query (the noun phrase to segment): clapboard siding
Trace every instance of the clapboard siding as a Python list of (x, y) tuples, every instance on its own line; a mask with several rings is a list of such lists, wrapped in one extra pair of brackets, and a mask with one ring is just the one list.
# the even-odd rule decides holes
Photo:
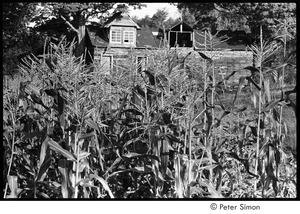
[[(186, 60), (186, 64), (190, 67), (198, 69), (203, 70), (203, 61), (204, 59), (200, 56), (198, 52), (202, 53), (213, 60), (213, 65), (216, 81), (219, 81), (234, 71), (237, 71), (234, 76), (229, 79), (229, 80), (225, 82), (229, 85), (234, 85), (238, 84), (240, 76), (246, 76), (250, 75), (249, 70), (243, 69), (248, 66), (253, 66), (253, 53), (250, 51), (235, 51), (227, 50), (225, 51), (193, 51), (190, 55)], [(188, 54), (191, 50), (181, 48), (178, 52), (179, 58), (182, 58)], [(212, 64), (208, 63), (207, 66), (208, 75), (212, 75)]]
[(218, 81), (222, 78), (220, 74), (221, 73), (225, 74), (223, 75), (225, 76), (230, 74), (234, 71), (237, 71), (233, 77), (226, 81), (226, 83), (230, 85), (234, 85), (238, 84), (239, 80), (240, 77), (243, 76), (250, 75), (250, 71), (248, 70), (243, 69), (248, 66), (253, 66), (253, 53), (250, 51), (210, 51), (206, 52), (204, 51), (203, 53), (212, 59), (214, 63), (214, 67), (216, 75), (217, 81)]
[[(200, 51), (212, 59), (215, 73), (216, 81), (219, 81), (234, 71), (237, 71), (235, 75), (225, 83), (229, 85), (234, 85), (238, 84), (240, 76), (250, 75), (250, 71), (243, 69), (248, 66), (253, 66), (253, 53), (249, 51), (228, 51)], [(136, 63), (137, 56), (138, 57), (146, 56), (151, 57), (151, 53), (145, 49), (119, 48), (112, 47), (107, 49), (105, 48), (95, 48), (95, 58), (96, 60), (101, 58), (101, 56), (113, 56), (112, 59), (113, 60), (112, 65), (119, 65), (123, 63)], [(184, 57), (191, 52), (190, 56), (186, 60), (186, 65), (192, 67), (203, 68), (203, 59), (196, 50), (195, 52), (192, 48), (180, 48), (175, 50), (179, 59)], [(208, 66), (209, 73), (211, 73), (212, 67)], [(163, 50), (157, 49), (155, 54)]]

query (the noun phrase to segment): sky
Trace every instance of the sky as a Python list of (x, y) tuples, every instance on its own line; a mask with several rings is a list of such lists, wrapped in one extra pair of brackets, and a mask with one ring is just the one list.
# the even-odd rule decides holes
[(142, 3), (147, 5), (147, 7), (142, 7), (142, 9), (140, 9), (134, 10), (132, 6), (129, 14), (131, 17), (136, 16), (139, 18), (142, 18), (149, 14), (150, 18), (158, 9), (161, 9), (166, 8), (169, 13), (169, 17), (173, 18), (174, 19), (178, 18), (180, 15), (176, 6), (175, 5), (171, 5), (168, 3)]

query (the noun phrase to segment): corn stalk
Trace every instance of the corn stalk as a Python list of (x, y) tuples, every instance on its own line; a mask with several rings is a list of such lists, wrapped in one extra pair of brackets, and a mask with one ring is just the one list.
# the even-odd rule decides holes
[[(259, 155), (260, 137), (260, 130), (261, 112), (261, 104), (262, 98), (261, 100), (262, 95), (262, 91), (263, 90), (259, 90), (258, 107), (258, 121), (257, 130), (256, 149), (256, 155), (255, 168), (255, 172), (253, 173), (257, 174), (259, 161)], [(262, 26), (260, 26), (260, 48), (261, 52), (259, 54), (258, 52), (258, 57), (259, 75), (259, 87), (262, 89), (262, 69), (263, 51)], [(257, 188), (257, 180), (255, 180), (254, 185), (254, 192), (256, 192)]]

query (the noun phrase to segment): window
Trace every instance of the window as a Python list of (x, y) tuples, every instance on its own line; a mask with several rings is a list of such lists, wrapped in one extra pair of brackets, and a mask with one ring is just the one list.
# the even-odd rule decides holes
[(112, 68), (113, 59), (112, 55), (102, 55), (101, 58), (101, 64), (102, 70), (104, 74), (109, 74)]
[(121, 30), (111, 30), (111, 42), (114, 43), (121, 43)]
[(134, 43), (134, 31), (124, 31), (124, 44), (130, 44)]
[(137, 59), (137, 71), (140, 72), (147, 69), (148, 60), (147, 57), (142, 56), (138, 56)]

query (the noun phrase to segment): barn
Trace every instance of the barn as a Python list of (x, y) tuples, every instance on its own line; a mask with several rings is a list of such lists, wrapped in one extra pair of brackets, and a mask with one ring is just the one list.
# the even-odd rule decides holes
[[(97, 27), (87, 26), (87, 49), (92, 59), (99, 61), (105, 70), (109, 70), (121, 66), (126, 63), (136, 64), (138, 69), (144, 69), (147, 65), (149, 54), (149, 49), (159, 51), (164, 48), (163, 41), (165, 35), (170, 49), (176, 49), (179, 58), (191, 53), (189, 57), (189, 61), (201, 66), (203, 60), (200, 56), (199, 51), (212, 59), (214, 63), (214, 68), (217, 79), (221, 78), (235, 70), (238, 70), (236, 78), (232, 79), (232, 84), (238, 81), (239, 76), (244, 75), (247, 71), (242, 68), (253, 65), (253, 54), (247, 47), (233, 37), (230, 39), (225, 39), (221, 36), (227, 32), (219, 32), (218, 36), (213, 36), (206, 32), (194, 28), (183, 22), (179, 22), (163, 32), (162, 28), (152, 29), (146, 26), (139, 26), (133, 21), (127, 13), (121, 12), (117, 12), (105, 22), (101, 28)], [(233, 34), (243, 34), (243, 31), (231, 32)]]
[(129, 60), (130, 60), (134, 63), (138, 63), (142, 66), (145, 66), (147, 62), (146, 50), (147, 48), (158, 49), (157, 44), (150, 29), (146, 26), (142, 27), (138, 26), (130, 17), (129, 15), (125, 13), (120, 12), (115, 14), (104, 24), (102, 28), (98, 28), (87, 26), (87, 33), (88, 37), (86, 42), (88, 51), (93, 60), (99, 60), (106, 71), (115, 67), (122, 66), (122, 64)]

